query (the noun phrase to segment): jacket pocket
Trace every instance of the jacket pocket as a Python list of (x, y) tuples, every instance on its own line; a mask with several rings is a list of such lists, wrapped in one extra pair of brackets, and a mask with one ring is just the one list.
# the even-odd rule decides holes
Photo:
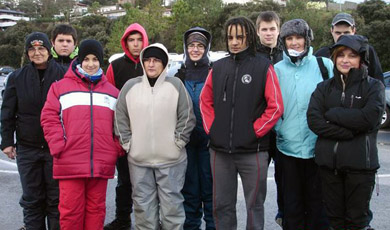
[(335, 160), (335, 150), (336, 144), (338, 147), (337, 141), (329, 139), (319, 137), (317, 140), (315, 148), (315, 162), (320, 166), (324, 166), (330, 169), (336, 169)]
[(359, 135), (354, 137), (354, 138), (350, 140), (340, 141), (338, 151), (337, 149), (338, 160), (337, 164), (339, 169), (346, 169), (359, 170), (368, 169), (371, 167), (370, 156), (371, 153), (369, 137), (366, 135)]

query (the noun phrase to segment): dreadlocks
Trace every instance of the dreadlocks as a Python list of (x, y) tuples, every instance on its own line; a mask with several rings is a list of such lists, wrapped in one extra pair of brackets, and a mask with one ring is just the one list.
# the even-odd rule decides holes
[(247, 38), (246, 40), (248, 47), (249, 52), (253, 54), (256, 54), (256, 48), (257, 40), (256, 42), (257, 37), (256, 30), (254, 25), (252, 21), (246, 17), (242, 16), (238, 17), (235, 17), (228, 20), (225, 25), (225, 37), (227, 50), (229, 50), (228, 43), (228, 35), (230, 34), (232, 27), (230, 27), (230, 31), (227, 30), (229, 30), (229, 26), (235, 26), (237, 32), (237, 27), (240, 26), (245, 32), (245, 34)]

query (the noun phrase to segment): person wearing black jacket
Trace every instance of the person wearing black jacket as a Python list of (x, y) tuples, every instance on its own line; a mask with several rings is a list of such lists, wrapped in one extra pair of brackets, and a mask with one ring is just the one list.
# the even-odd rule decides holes
[[(271, 61), (272, 64), (274, 65), (283, 59), (283, 46), (279, 40), (280, 26), (280, 19), (278, 15), (273, 11), (264, 11), (259, 14), (256, 21), (256, 28), (260, 43), (257, 48), (257, 51), (259, 55)], [(277, 191), (277, 199), (278, 211), (275, 218), (276, 223), (282, 226), (283, 218), (283, 206), (282, 181), (282, 170), (280, 162), (281, 160), (280, 153), (277, 149), (276, 144), (276, 133), (272, 130), (270, 133), (270, 146), (269, 151), (269, 164), (273, 158), (274, 164), (274, 168), (275, 172), (274, 175)]]
[[(143, 70), (140, 58), (140, 53), (144, 48), (148, 46), (148, 37), (144, 28), (139, 23), (132, 23), (127, 27), (122, 36), (120, 42), (124, 55), (121, 57), (111, 62), (107, 70), (106, 76), (108, 81), (118, 89), (121, 90), (125, 83), (130, 79), (143, 75)], [(115, 190), (116, 194), (115, 200), (116, 210), (115, 219), (104, 226), (104, 230), (131, 230), (131, 220), (130, 216), (132, 212), (133, 203), (132, 196), (132, 188), (129, 171), (127, 156), (126, 154), (125, 156), (119, 157), (116, 165), (118, 173), (118, 178)]]
[(247, 216), (246, 229), (264, 230), (264, 204), (266, 193), (268, 162), (269, 132), (281, 116), (284, 108), (278, 80), (271, 63), (266, 59), (256, 55), (256, 29), (252, 22), (247, 17), (236, 17), (228, 20), (225, 26), (226, 47), (231, 55), (215, 62), (207, 78), (200, 96), (200, 108), (203, 120), (203, 126), (206, 132), (210, 137), (210, 151), (213, 180), (213, 215), (216, 228), (222, 230), (237, 229), (236, 211), (237, 189), (237, 175), (240, 175), (245, 193)]
[(320, 173), (322, 182), (323, 196), (331, 228), (335, 230), (352, 230), (368, 229), (369, 211), (369, 204), (375, 181), (375, 174), (379, 166), (377, 144), (376, 140), (381, 118), (383, 113), (385, 100), (383, 84), (379, 80), (369, 77), (367, 70), (368, 54), (369, 50), (366, 37), (357, 35), (342, 35), (332, 48), (334, 65), (334, 77), (319, 84), (311, 97), (307, 114), (308, 125), (312, 131), (318, 135), (315, 151), (315, 161), (320, 167)]
[(263, 57), (268, 58), (274, 66), (278, 62), (283, 59), (283, 49), (282, 45), (279, 41), (280, 25), (280, 20), (278, 15), (273, 11), (265, 11), (260, 13), (256, 21), (256, 27), (258, 38), (259, 36), (260, 43), (257, 48), (258, 54)]
[[(48, 91), (52, 83), (62, 78), (66, 69), (52, 59), (50, 53), (51, 45), (46, 34), (38, 32), (35, 32), (28, 35), (25, 45), (25, 51), (31, 63), (17, 70), (11, 74), (8, 80), (4, 94), (1, 110), (1, 150), (11, 159), (17, 159), (17, 164), (23, 192), (20, 203), (23, 209), (25, 228), (30, 229), (39, 230), (46, 229), (46, 217), (49, 230), (59, 230), (59, 219), (58, 204), (59, 200), (58, 183), (53, 179), (52, 172), (52, 160), (40, 123), (41, 110), (45, 102)], [(16, 144), (14, 141), (14, 134), (16, 131)]]
[[(341, 35), (352, 35), (356, 34), (356, 26), (355, 21), (351, 15), (347, 13), (338, 13), (332, 20), (331, 32), (334, 42), (336, 43)], [(368, 45), (369, 49), (368, 56), (368, 61), (367, 65), (368, 69), (368, 75), (381, 81), (384, 83), (384, 80), (382, 68), (379, 59), (375, 50), (372, 46)], [(316, 51), (314, 55), (318, 57), (325, 57), (330, 58), (331, 54), (331, 46), (325, 46)]]
[(71, 62), (76, 58), (78, 54), (77, 39), (77, 31), (71, 25), (65, 24), (57, 24), (51, 33), (51, 44), (52, 42), (51, 54), (54, 60), (64, 66), (69, 67)]

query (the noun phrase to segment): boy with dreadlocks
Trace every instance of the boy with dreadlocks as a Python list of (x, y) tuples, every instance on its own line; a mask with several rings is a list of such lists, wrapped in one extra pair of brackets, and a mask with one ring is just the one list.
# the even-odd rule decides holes
[(270, 62), (266, 59), (256, 55), (256, 30), (252, 22), (247, 17), (239, 17), (228, 20), (225, 26), (225, 33), (226, 43), (230, 56), (219, 60), (214, 65), (208, 76), (200, 97), (200, 107), (203, 119), (203, 125), (206, 132), (210, 137), (210, 158), (213, 176), (213, 212), (216, 229), (237, 229), (236, 209), (237, 189), (237, 174), (241, 176), (245, 196), (247, 212), (247, 229), (264, 230), (264, 205), (266, 190), (268, 162), (269, 132), (283, 113), (283, 105), (278, 80)]

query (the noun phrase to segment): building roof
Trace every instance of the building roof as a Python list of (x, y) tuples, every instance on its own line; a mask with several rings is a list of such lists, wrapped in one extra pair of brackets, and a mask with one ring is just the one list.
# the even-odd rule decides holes
[(11, 10), (1, 9), (0, 8), (0, 13), (15, 14), (22, 15), (26, 14), (24, 12)]

